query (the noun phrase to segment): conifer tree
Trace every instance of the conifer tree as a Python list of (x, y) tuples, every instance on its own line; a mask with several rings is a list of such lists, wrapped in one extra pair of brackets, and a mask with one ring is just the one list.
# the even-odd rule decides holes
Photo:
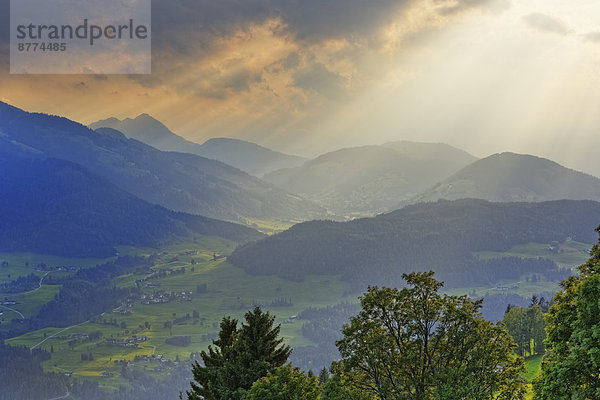
[(290, 347), (282, 344), (283, 339), (279, 338), (280, 326), (274, 326), (275, 317), (267, 312), (263, 312), (259, 306), (245, 314), (245, 321), (238, 329), (238, 320), (230, 318), (222, 318), (219, 335), (207, 351), (201, 351), (202, 364), (196, 362), (193, 367), (194, 382), (191, 383), (191, 390), (186, 392), (187, 400), (240, 400), (255, 381), (273, 372), (279, 367), (285, 364), (291, 352)]

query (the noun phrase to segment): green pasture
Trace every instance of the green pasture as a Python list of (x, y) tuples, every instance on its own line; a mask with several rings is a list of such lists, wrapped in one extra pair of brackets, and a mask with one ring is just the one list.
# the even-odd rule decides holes
[[(28, 333), (6, 341), (12, 345), (38, 346), (49, 351), (53, 349), (52, 358), (43, 365), (47, 371), (70, 372), (75, 376), (87, 377), (98, 381), (104, 388), (116, 388), (124, 383), (119, 373), (121, 366), (114, 361), (124, 359), (132, 363), (136, 355), (160, 355), (171, 360), (189, 358), (190, 353), (206, 349), (219, 329), (219, 324), (224, 315), (242, 319), (247, 310), (258, 304), (275, 314), (286, 342), (292, 346), (311, 345), (301, 334), (302, 321), (288, 321), (289, 316), (298, 314), (308, 307), (325, 307), (344, 301), (357, 301), (356, 296), (343, 296), (350, 287), (337, 276), (316, 275), (308, 276), (301, 283), (270, 276), (252, 276), (222, 259), (212, 260), (215, 253), (218, 257), (232, 247), (225, 243), (212, 242), (210, 248), (188, 255), (191, 245), (161, 249), (161, 259), (168, 261), (177, 256), (177, 261), (166, 262), (155, 267), (156, 272), (162, 270), (166, 272), (184, 267), (185, 273), (175, 274), (160, 278), (156, 276), (140, 284), (143, 292), (148, 295), (159, 291), (182, 292), (193, 292), (192, 301), (177, 301), (146, 305), (137, 300), (131, 308), (131, 314), (119, 314), (119, 309), (105, 314), (96, 322), (89, 322), (68, 329), (48, 328)], [(44, 286), (33, 294), (41, 300), (27, 301), (28, 312), (34, 312), (45, 300), (49, 301), (57, 290), (58, 286)], [(107, 343), (106, 338), (126, 339), (132, 336), (147, 336), (149, 340), (139, 343), (139, 348), (114, 346)], [(115, 279), (115, 284), (121, 287), (133, 287), (136, 280), (147, 278), (147, 275), (128, 274)], [(166, 344), (165, 340), (173, 336), (191, 336), (190, 346), (182, 347)], [(71, 335), (78, 333), (88, 334), (100, 330), (104, 336), (97, 340), (74, 340)], [(292, 302), (292, 306), (272, 306), (271, 302), (284, 298)], [(137, 367), (153, 372), (154, 363), (138, 363)], [(197, 286), (206, 283), (207, 293), (197, 293)], [(81, 360), (81, 353), (93, 354), (93, 360)], [(116, 326), (107, 324), (111, 318), (118, 320)], [(188, 313), (191, 318), (173, 323), (178, 318), (185, 317)], [(146, 287), (146, 283), (161, 286), (157, 288)], [(165, 324), (168, 320), (173, 324), (169, 329)], [(194, 310), (199, 314), (199, 318), (193, 318)], [(110, 377), (102, 377), (103, 372), (108, 372)], [(191, 265), (192, 258), (197, 262)]]
[(593, 245), (573, 241), (566, 241), (559, 244), (558, 248), (561, 252), (553, 252), (548, 249), (549, 244), (531, 243), (515, 246), (505, 252), (492, 252), (488, 251), (474, 253), (479, 257), (483, 259), (489, 259), (514, 256), (514, 257), (533, 258), (542, 257), (547, 258), (553, 261), (563, 268), (572, 268), (580, 265), (586, 262), (589, 257), (589, 250)]

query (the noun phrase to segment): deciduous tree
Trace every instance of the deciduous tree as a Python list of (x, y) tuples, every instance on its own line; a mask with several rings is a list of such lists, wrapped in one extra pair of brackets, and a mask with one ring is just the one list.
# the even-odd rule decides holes
[(271, 373), (255, 382), (250, 389), (244, 396), (244, 400), (320, 400), (320, 388), (317, 380), (315, 376), (310, 376), (296, 368), (292, 368), (290, 364), (277, 369), (274, 373)]
[(434, 279), (433, 272), (404, 274), (408, 287), (401, 290), (395, 289), (371, 287), (361, 299), (362, 310), (343, 330), (344, 338), (336, 343), (343, 358), (344, 370), (352, 386), (380, 400), (397, 399), (418, 400), (441, 399), (521, 399), (524, 391), (524, 383), (520, 375), (524, 368), (522, 359), (513, 354), (514, 342), (504, 327), (484, 320), (480, 314), (481, 301), (474, 301), (465, 296), (452, 296), (438, 293), (443, 284)]
[[(600, 244), (596, 244), (592, 249), (590, 259), (583, 265), (579, 267), (580, 277), (573, 276), (561, 282), (562, 290), (557, 293), (547, 316), (547, 324), (546, 357), (542, 364), (542, 373), (534, 383), (535, 400), (600, 399)], [(596, 230), (600, 233), (600, 227)]]

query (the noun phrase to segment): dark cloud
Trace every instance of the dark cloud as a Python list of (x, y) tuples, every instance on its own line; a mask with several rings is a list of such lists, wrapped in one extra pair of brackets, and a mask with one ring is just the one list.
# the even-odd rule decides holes
[(327, 69), (326, 66), (321, 63), (314, 63), (309, 66), (298, 71), (294, 75), (294, 86), (302, 89), (316, 92), (330, 98), (338, 98), (342, 96), (345, 91), (343, 86), (344, 80), (341, 76)]
[(510, 7), (510, 4), (508, 0), (460, 0), (447, 4), (449, 0), (435, 0), (436, 4), (440, 5), (440, 14), (446, 15), (455, 14), (469, 9), (480, 8), (495, 11), (502, 11)]
[(10, 0), (0, 0), (0, 73), (7, 73), (9, 69), (9, 54), (10, 32)]
[(282, 67), (287, 70), (292, 69), (293, 69), (299, 66), (301, 61), (301, 58), (298, 53), (294, 52), (288, 55), (282, 62)]
[(382, 24), (392, 20), (395, 14), (413, 1), (407, 0), (381, 0), (377, 1), (355, 0), (224, 0), (217, 1), (210, 0), (154, 0), (153, 5), (153, 36), (159, 46), (179, 46), (179, 51), (188, 51), (190, 43), (187, 39), (192, 37), (197, 41), (193, 44), (208, 47), (212, 38), (226, 35), (238, 29), (242, 29), (250, 23), (264, 21), (269, 18), (280, 18), (286, 25), (286, 32), (292, 34), (299, 40), (312, 42), (330, 38), (337, 38), (369, 35), (374, 29)]
[(569, 32), (569, 30), (564, 22), (557, 18), (541, 13), (533, 13), (522, 17), (527, 24), (527, 25), (536, 30), (541, 32), (558, 34), (561, 35), (567, 35)]
[(211, 80), (211, 86), (217, 90), (228, 90), (235, 92), (249, 91), (251, 84), (261, 82), (262, 78), (262, 74), (258, 73), (253, 73), (247, 69), (242, 67), (236, 68), (228, 69), (223, 73)]

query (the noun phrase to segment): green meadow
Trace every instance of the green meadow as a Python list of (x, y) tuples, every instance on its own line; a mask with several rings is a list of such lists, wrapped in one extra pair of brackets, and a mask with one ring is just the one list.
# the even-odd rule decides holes
[[(127, 382), (120, 377), (122, 359), (150, 374), (162, 375), (156, 369), (162, 364), (151, 356), (159, 356), (171, 360), (187, 360), (191, 354), (207, 348), (219, 330), (219, 324), (224, 315), (242, 319), (245, 312), (257, 304), (275, 314), (285, 341), (293, 347), (311, 345), (301, 332), (303, 322), (289, 318), (310, 307), (327, 307), (343, 301), (357, 302), (357, 295), (345, 295), (350, 287), (337, 276), (311, 275), (300, 283), (271, 276), (254, 276), (226, 262), (225, 256), (235, 248), (235, 243), (215, 237), (190, 238), (189, 242), (157, 249), (119, 248), (119, 255), (144, 255), (159, 254), (160, 260), (152, 275), (127, 274), (115, 278), (114, 285), (124, 288), (134, 288), (137, 281), (143, 280), (138, 286), (148, 300), (159, 292), (191, 293), (191, 299), (174, 298), (164, 303), (143, 304), (142, 298), (137, 298), (130, 307), (120, 307), (74, 327), (41, 329), (7, 340), (8, 344), (42, 348), (52, 352), (52, 359), (44, 363), (46, 371), (69, 372), (75, 376), (98, 381), (103, 388), (116, 389)], [(572, 266), (585, 261), (584, 251), (590, 246), (570, 242), (568, 249), (560, 254), (549, 254), (544, 245), (532, 244), (515, 247), (504, 253), (479, 253), (480, 257), (497, 257), (509, 255), (524, 257), (546, 256), (561, 261), (561, 265)], [(510, 286), (508, 292), (526, 296), (535, 293), (558, 290), (558, 284), (541, 280), (533, 281), (524, 275), (519, 282), (498, 282), (495, 286), (458, 288), (449, 290), (450, 294), (468, 294), (481, 296), (498, 292), (496, 286)], [(50, 265), (78, 265), (89, 267), (108, 260), (50, 258), (46, 256), (4, 254), (0, 257), (8, 260), (12, 274), (28, 274), (40, 261)], [(60, 286), (42, 285), (41, 289), (12, 296), (18, 303), (14, 308), (27, 316), (33, 315), (58, 292)], [(531, 379), (539, 369), (539, 360), (528, 359), (527, 380)], [(133, 337), (147, 337), (128, 346), (111, 344), (106, 340), (125, 341)], [(166, 340), (176, 337), (189, 337), (189, 343), (184, 346), (168, 344)], [(17, 322), (7, 322), (17, 315), (4, 309), (2, 329)], [(139, 359), (143, 356), (149, 356), (149, 361)], [(84, 335), (91, 335), (92, 339), (86, 339)]]
[[(95, 319), (70, 328), (48, 328), (31, 332), (6, 341), (12, 345), (36, 346), (52, 352), (52, 358), (43, 365), (47, 371), (69, 372), (76, 376), (97, 380), (105, 388), (117, 388), (126, 382), (120, 376), (120, 360), (134, 361), (136, 356), (158, 355), (170, 360), (187, 360), (191, 353), (206, 349), (219, 330), (219, 323), (224, 315), (242, 319), (245, 311), (259, 304), (277, 316), (276, 322), (281, 324), (282, 335), (290, 346), (304, 346), (312, 343), (301, 335), (302, 321), (288, 319), (309, 307), (325, 307), (344, 301), (357, 301), (356, 295), (343, 296), (350, 286), (337, 276), (317, 275), (309, 276), (301, 283), (270, 276), (253, 276), (227, 263), (223, 256), (233, 249), (233, 243), (216, 239), (205, 239), (200, 243), (191, 243), (160, 249), (161, 259), (166, 261), (155, 267), (156, 272), (164, 271), (166, 276), (160, 278), (157, 274), (140, 284), (142, 293), (149, 297), (155, 292), (192, 292), (191, 301), (173, 300), (166, 303), (144, 304), (138, 298), (126, 314), (121, 314), (118, 308)], [(34, 313), (59, 290), (58, 286), (43, 285), (41, 289), (17, 299), (20, 303), (15, 307), (27, 315)], [(134, 287), (136, 281), (149, 276), (129, 274), (116, 278), (114, 284), (120, 287)], [(133, 336), (145, 336), (147, 340), (136, 342), (139, 346), (110, 345), (105, 339), (125, 340)], [(179, 336), (190, 336), (190, 344), (184, 347), (166, 343), (167, 339)], [(136, 367), (153, 374), (159, 361), (133, 363)], [(98, 331), (102, 332), (102, 337), (93, 339), (76, 339), (76, 334), (88, 335)], [(138, 253), (147, 254), (157, 253), (157, 249), (141, 249)], [(133, 254), (133, 249), (119, 249), (120, 254)], [(93, 359), (82, 360), (82, 354), (91, 354)], [(292, 304), (284, 306), (278, 305), (282, 299)], [(184, 273), (171, 273), (182, 268), (186, 269)], [(198, 286), (205, 288), (198, 294)]]
[(592, 245), (574, 241), (565, 241), (558, 245), (559, 252), (553, 252), (548, 249), (548, 244), (531, 243), (515, 246), (505, 252), (479, 252), (474, 254), (483, 259), (488, 259), (513, 256), (515, 257), (532, 258), (542, 257), (547, 258), (553, 261), (562, 268), (573, 268), (586, 262), (589, 257), (589, 251)]

